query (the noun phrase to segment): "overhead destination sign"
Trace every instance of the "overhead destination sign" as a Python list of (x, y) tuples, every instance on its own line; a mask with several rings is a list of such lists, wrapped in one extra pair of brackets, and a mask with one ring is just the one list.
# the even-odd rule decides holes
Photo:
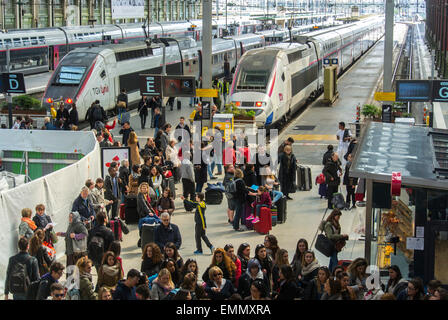
[(196, 93), (195, 82), (195, 76), (168, 76), (145, 74), (140, 74), (140, 94), (143, 96), (150, 96), (173, 97), (194, 97)]
[(432, 101), (432, 85), (431, 81), (425, 80), (397, 80), (396, 87), (396, 101), (402, 101), (409, 102), (407, 101), (414, 102), (412, 101), (419, 102)]
[(448, 80), (433, 80), (432, 83), (433, 88), (432, 93), (433, 93), (433, 97), (432, 101), (437, 102), (448, 102)]

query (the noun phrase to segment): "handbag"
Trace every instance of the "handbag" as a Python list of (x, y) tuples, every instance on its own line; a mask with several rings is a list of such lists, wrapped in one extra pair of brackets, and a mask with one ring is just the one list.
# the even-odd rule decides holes
[(335, 250), (335, 244), (328, 238), (322, 233), (317, 236), (315, 247), (317, 250), (327, 257), (330, 257), (333, 253), (334, 248)]
[(334, 247), (337, 252), (343, 251), (342, 250), (345, 245), (346, 245), (346, 241), (342, 239), (343, 240), (339, 240), (334, 243)]
[(78, 240), (72, 239), (73, 248), (73, 252), (76, 253), (82, 253), (87, 251), (87, 236), (80, 240)]

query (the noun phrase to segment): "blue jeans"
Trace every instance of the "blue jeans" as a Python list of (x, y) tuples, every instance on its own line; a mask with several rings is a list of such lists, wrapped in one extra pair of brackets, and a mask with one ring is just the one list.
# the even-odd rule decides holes
[(211, 179), (213, 176), (213, 171), (215, 164), (213, 161), (212, 163), (207, 165), (207, 170), (210, 177)]
[(334, 250), (332, 256), (330, 258), (329, 267), (330, 273), (332, 273), (334, 268), (338, 265), (338, 251)]
[(155, 127), (154, 138), (157, 136), (157, 133), (159, 129), (158, 127)]
[(204, 183), (202, 182), (200, 183), (196, 183), (196, 193), (198, 193), (202, 192), (202, 190)]
[(234, 230), (238, 230), (240, 226), (240, 221), (241, 219), (241, 224), (244, 224), (244, 221), (242, 221), (243, 213), (242, 215), (244, 208), (244, 204), (237, 200), (234, 201), (235, 205), (235, 215), (233, 221), (233, 226)]
[(271, 202), (275, 203), (276, 202), (283, 197), (283, 193), (279, 191), (273, 190), (272, 189), (273, 197), (273, 201)]

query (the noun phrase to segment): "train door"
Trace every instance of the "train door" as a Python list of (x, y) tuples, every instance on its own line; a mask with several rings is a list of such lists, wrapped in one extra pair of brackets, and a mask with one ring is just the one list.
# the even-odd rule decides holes
[(54, 69), (58, 66), (60, 59), (60, 55), (59, 46), (49, 46), (49, 53), (50, 65), (49, 63), (50, 70), (56, 70)]

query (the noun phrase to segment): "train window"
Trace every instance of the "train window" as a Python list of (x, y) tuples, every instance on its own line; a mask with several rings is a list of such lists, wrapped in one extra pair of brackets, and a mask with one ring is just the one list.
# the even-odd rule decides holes
[(86, 67), (74, 66), (62, 66), (55, 80), (55, 83), (60, 84), (71, 84), (78, 85), (81, 81), (86, 69)]
[(282, 81), (285, 81), (285, 76), (283, 72), (281, 77)]
[(101, 74), (100, 72), (100, 76), (103, 80), (106, 76), (106, 74), (105, 70), (102, 70)]
[(3, 42), (0, 38), (0, 48), (4, 47), (3, 46)]
[(84, 33), (84, 36), (89, 36), (89, 33)]
[(30, 41), (29, 38), (22, 38), (23, 45), (25, 46), (29, 46), (30, 45)]
[(37, 45), (38, 43), (37, 37), (33, 37), (29, 38), (31, 39), (31, 45)]
[(5, 47), (9, 46), (10, 48), (12, 45), (12, 40), (10, 39), (5, 39), (4, 41)]
[(39, 43), (41, 44), (45, 44), (46, 42), (45, 37), (43, 36), (39, 36)]
[(14, 43), (15, 48), (16, 47), (20, 47), (22, 45), (21, 40), (20, 38), (15, 38), (13, 39)]

